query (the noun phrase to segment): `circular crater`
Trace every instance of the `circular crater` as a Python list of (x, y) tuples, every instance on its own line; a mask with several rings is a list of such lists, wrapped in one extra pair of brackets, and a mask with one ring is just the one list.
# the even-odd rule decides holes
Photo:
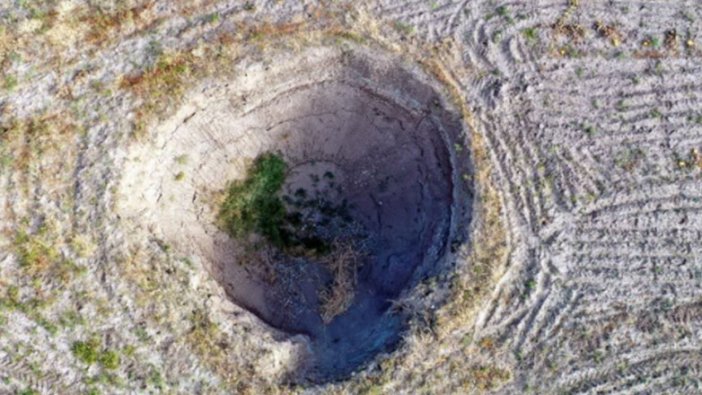
[[(152, 142), (137, 145), (128, 153), (119, 212), (144, 224), (180, 253), (203, 261), (234, 303), (247, 309), (269, 325), (287, 333), (307, 336), (311, 358), (300, 368), (302, 377), (315, 382), (343, 379), (379, 353), (389, 351), (398, 344), (410, 313), (393, 307), (393, 302), (410, 292), (419, 281), (451, 268), (453, 246), (466, 242), (472, 203), (472, 192), (464, 177), (470, 173), (467, 136), (459, 119), (442, 98), (439, 85), (398, 59), (355, 48), (312, 48), (294, 56), (285, 53), (266, 62), (242, 66), (237, 79), (205, 82), (176, 115), (156, 129)], [(284, 217), (276, 226), (277, 244), (255, 231), (234, 235), (222, 225), (222, 206), (231, 185), (243, 185), (263, 158), (277, 157), (285, 164), (283, 183), (273, 194), (283, 205)]]

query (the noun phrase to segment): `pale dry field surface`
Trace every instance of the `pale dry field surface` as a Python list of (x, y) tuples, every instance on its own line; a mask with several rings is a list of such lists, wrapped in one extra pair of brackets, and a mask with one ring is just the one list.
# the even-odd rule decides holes
[[(369, 393), (445, 394), (698, 393), (702, 392), (702, 90), (702, 4), (698, 1), (510, 1), (274, 1), (4, 1), (0, 10), (0, 393)], [(472, 214), (452, 216), (451, 232), (468, 238), (455, 244), (432, 275), (419, 278), (392, 303), (410, 318), (398, 346), (361, 365), (353, 375), (313, 385), (303, 380), (310, 363), (309, 340), (274, 329), (229, 299), (220, 281), (222, 235), (213, 230), (211, 202), (227, 178), (239, 176), (244, 162), (260, 150), (265, 138), (236, 140), (223, 133), (217, 113), (232, 124), (277, 99), (290, 115), (296, 107), (279, 93), (325, 77), (329, 60), (345, 56), (372, 60), (350, 67), (361, 75), (383, 76), (393, 63), (436, 95), (433, 105), (450, 111), (461, 132), (448, 135), (452, 169), (466, 169), (451, 180), (468, 183)], [(360, 87), (403, 103), (409, 112), (417, 106), (398, 78), (390, 83)], [(269, 110), (260, 117), (288, 123), (296, 118)], [(233, 166), (218, 165), (217, 154)], [(256, 287), (243, 292), (255, 300)]]

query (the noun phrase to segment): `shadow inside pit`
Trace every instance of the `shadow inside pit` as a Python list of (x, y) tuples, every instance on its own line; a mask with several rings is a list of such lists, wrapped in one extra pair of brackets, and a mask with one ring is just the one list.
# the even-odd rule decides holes
[[(350, 306), (327, 323), (320, 314), (320, 292), (335, 281), (328, 265), (313, 257), (292, 255), (273, 250), (265, 252), (259, 248), (237, 251), (240, 241), (228, 239), (215, 244), (220, 267), (214, 271), (230, 297), (238, 304), (253, 312), (270, 325), (289, 333), (309, 335), (313, 356), (303, 375), (305, 381), (316, 383), (343, 379), (378, 354), (392, 350), (400, 340), (407, 317), (392, 308), (393, 301), (419, 281), (440, 269), (436, 265), (446, 253), (449, 241), (459, 237), (451, 228), (458, 196), (462, 207), (470, 207), (470, 194), (456, 192), (455, 171), (447, 138), (456, 139), (463, 133), (456, 116), (437, 106), (437, 95), (427, 86), (416, 83), (416, 108), (407, 108), (347, 77), (285, 93), (282, 98), (261, 108), (244, 123), (261, 125), (248, 131), (252, 136), (264, 129), (267, 134), (258, 151), (279, 153), (289, 165), (285, 185), (281, 194), (289, 213), (298, 211), (312, 233), (327, 239), (351, 238), (361, 246), (363, 255), (354, 271), (356, 285)], [(283, 122), (276, 122), (274, 113), (295, 114)], [(333, 214), (323, 215), (325, 205), (334, 207)], [(400, 82), (407, 76), (393, 75)]]

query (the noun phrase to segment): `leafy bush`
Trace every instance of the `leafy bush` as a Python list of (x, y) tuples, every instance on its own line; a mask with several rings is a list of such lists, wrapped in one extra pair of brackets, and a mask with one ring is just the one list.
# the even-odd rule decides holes
[(74, 356), (83, 362), (89, 365), (97, 362), (99, 355), (99, 345), (96, 341), (92, 340), (87, 342), (78, 341), (74, 343), (72, 349)]
[(283, 159), (277, 155), (268, 153), (260, 156), (256, 159), (250, 172), (245, 180), (232, 183), (229, 188), (228, 194), (221, 208), (219, 216), (229, 234), (238, 238), (244, 237), (254, 231), (265, 237), (273, 244), (280, 247), (284, 244), (281, 228), (286, 215), (286, 210), (278, 194), (284, 183), (287, 166)]
[(119, 367), (120, 359), (118, 354), (115, 351), (107, 350), (101, 353), (98, 359), (100, 363), (104, 368), (108, 369), (113, 370)]
[(72, 347), (72, 351), (75, 357), (86, 364), (91, 365), (98, 362), (106, 369), (111, 370), (119, 368), (120, 358), (117, 352), (107, 349), (99, 350), (102, 348), (99, 340), (94, 338), (86, 342), (80, 341), (75, 342)]

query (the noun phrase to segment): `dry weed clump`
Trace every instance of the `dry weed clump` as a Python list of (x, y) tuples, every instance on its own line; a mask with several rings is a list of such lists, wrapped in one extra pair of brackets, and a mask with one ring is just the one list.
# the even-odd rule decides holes
[(575, 12), (579, 6), (579, 0), (569, 0), (568, 7), (552, 26), (553, 31), (557, 35), (563, 35), (574, 41), (578, 41), (584, 37), (585, 33), (585, 29), (580, 25), (569, 22)]
[[(16, 171), (19, 176), (17, 187), (25, 196), (29, 196), (32, 190), (39, 183), (51, 188), (53, 197), (68, 203), (72, 186), (64, 181), (74, 168), (75, 164), (74, 159), (77, 154), (77, 147), (73, 143), (77, 133), (84, 129), (73, 121), (70, 114), (56, 112), (38, 115), (27, 119), (11, 119), (4, 122), (0, 118), (0, 172), (10, 169)], [(17, 214), (18, 206), (11, 211)]]
[(676, 164), (677, 168), (681, 170), (693, 170), (696, 168), (702, 170), (702, 155), (699, 149), (695, 148), (691, 148), (688, 158), (676, 158)]
[[(16, 40), (15, 33), (5, 26), (0, 26), (0, 69), (6, 70), (5, 69), (9, 68), (11, 61), (11, 57), (10, 55), (14, 49), (15, 50), (17, 45)], [(3, 72), (3, 79), (8, 77)]]
[(671, 54), (675, 55), (679, 54), (679, 36), (676, 29), (671, 29), (665, 32), (664, 46)]
[(130, 8), (120, 8), (113, 12), (98, 11), (84, 16), (80, 18), (80, 22), (85, 25), (90, 27), (86, 35), (86, 39), (91, 43), (96, 44), (105, 43), (112, 37), (118, 36), (122, 28), (129, 25), (133, 26), (139, 30), (145, 28), (151, 20), (148, 17), (148, 12), (153, 8), (154, 2), (150, 0)]
[(145, 135), (147, 122), (180, 99), (186, 87), (186, 83), (194, 74), (193, 69), (196, 65), (195, 58), (191, 52), (163, 53), (152, 67), (143, 72), (122, 77), (118, 87), (130, 91), (143, 101), (143, 104), (136, 114), (135, 129), (132, 133), (137, 137)]
[(622, 36), (615, 26), (610, 24), (606, 24), (600, 21), (597, 21), (594, 27), (597, 33), (602, 37), (610, 40), (611, 44), (617, 48), (622, 42)]
[(356, 273), (363, 257), (363, 253), (359, 249), (354, 243), (347, 241), (339, 241), (332, 244), (333, 251), (324, 258), (324, 263), (329, 269), (333, 276), (333, 283), (327, 288), (322, 290), (319, 295), (320, 301), (320, 314), (325, 324), (329, 323), (337, 316), (343, 313), (351, 306), (355, 293), (357, 281)]
[(560, 24), (556, 24), (553, 26), (554, 32), (558, 35), (564, 36), (575, 42), (579, 42), (584, 38), (585, 34), (585, 29), (583, 26), (576, 24), (567, 24), (564, 23)]
[(226, 384), (227, 388), (237, 393), (245, 394), (254, 393), (251, 387), (252, 383), (242, 378), (247, 377), (252, 377), (256, 374), (251, 370), (253, 366), (237, 366), (237, 364), (229, 354), (232, 353), (230, 340), (210, 318), (207, 312), (201, 309), (197, 309), (190, 315), (191, 328), (186, 337), (187, 342), (193, 346), (193, 351), (210, 367), (211, 367)]
[(489, 391), (498, 388), (500, 384), (510, 379), (511, 375), (509, 371), (492, 366), (477, 366), (469, 368), (469, 374), (471, 387), (477, 388), (481, 391)]
[(44, 223), (36, 231), (31, 232), (25, 228), (18, 230), (15, 237), (13, 246), (18, 258), (19, 265), (23, 273), (33, 279), (40, 279), (44, 281), (52, 281), (59, 280), (62, 284), (66, 284), (75, 276), (84, 270), (71, 260), (65, 257), (60, 251), (61, 241), (51, 225)]

